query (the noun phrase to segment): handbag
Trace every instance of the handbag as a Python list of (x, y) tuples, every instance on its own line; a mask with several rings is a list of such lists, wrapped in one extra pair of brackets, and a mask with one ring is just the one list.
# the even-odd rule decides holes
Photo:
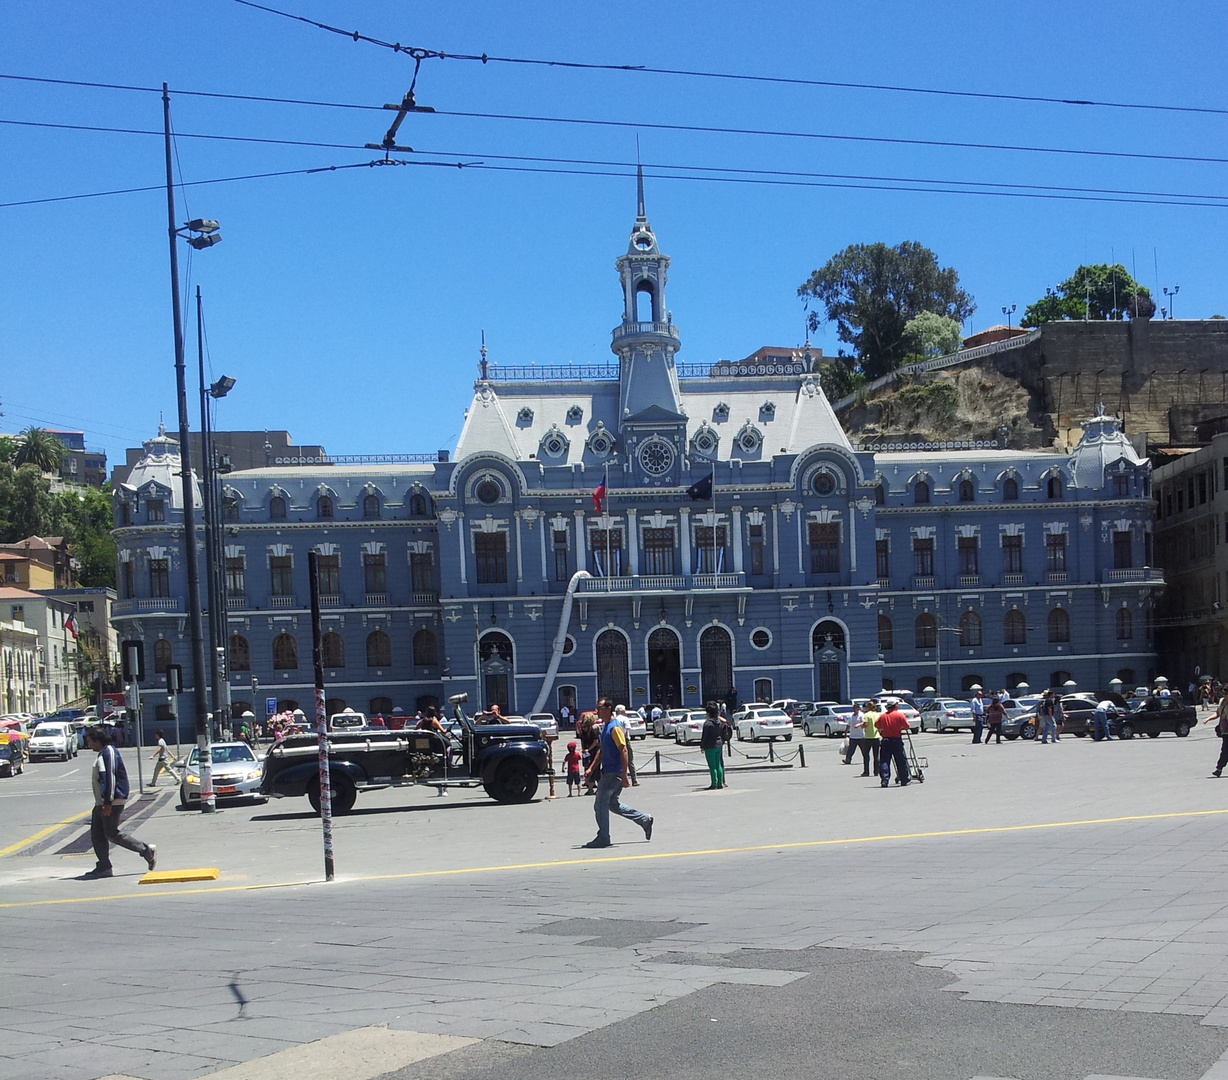
[(851, 745), (849, 737), (845, 736), (839, 748), (839, 753), (842, 755), (848, 755)]

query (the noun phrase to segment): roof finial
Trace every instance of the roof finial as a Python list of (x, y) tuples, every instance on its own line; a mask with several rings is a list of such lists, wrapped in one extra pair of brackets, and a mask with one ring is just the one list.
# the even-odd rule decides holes
[(488, 372), (487, 349), (485, 345), (484, 328), (481, 332), (480, 361), (479, 366), (480, 374), (480, 378), (484, 381), (488, 379)]
[(642, 165), (640, 159), (640, 152), (639, 137), (637, 133), (636, 139), (637, 153), (637, 220), (646, 220)]

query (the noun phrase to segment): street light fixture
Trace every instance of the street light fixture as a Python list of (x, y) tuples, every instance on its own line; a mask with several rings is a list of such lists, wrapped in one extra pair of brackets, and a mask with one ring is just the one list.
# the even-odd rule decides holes
[(1008, 307), (1004, 305), (1001, 309), (1003, 314), (1006, 316), (1008, 325), (1008, 330), (1011, 329), (1011, 317), (1017, 309), (1017, 304), (1012, 304)]
[(1179, 290), (1180, 286), (1176, 285), (1170, 290), (1166, 285), (1163, 289), (1164, 295), (1169, 298), (1168, 310), (1169, 314), (1169, 318), (1175, 319), (1175, 297)]

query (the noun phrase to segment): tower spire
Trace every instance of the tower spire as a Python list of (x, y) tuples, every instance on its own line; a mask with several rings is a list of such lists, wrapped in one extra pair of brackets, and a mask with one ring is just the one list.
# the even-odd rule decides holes
[(637, 153), (637, 221), (646, 221), (642, 165), (640, 159), (640, 152), (639, 137), (637, 133), (636, 139)]

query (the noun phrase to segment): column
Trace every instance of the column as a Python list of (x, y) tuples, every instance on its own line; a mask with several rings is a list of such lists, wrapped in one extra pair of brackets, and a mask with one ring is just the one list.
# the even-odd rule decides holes
[(626, 543), (628, 548), (629, 572), (633, 577), (639, 574), (638, 560), (638, 531), (636, 517), (637, 513), (636, 508), (628, 507), (626, 512), (627, 516), (627, 530)]
[(741, 573), (743, 569), (743, 562), (741, 506), (735, 503), (731, 508), (731, 522), (733, 549), (733, 573)]
[(543, 515), (538, 518), (538, 522), (541, 526), (539, 532), (542, 582), (544, 587), (549, 580), (548, 571), (546, 538), (547, 526), (548, 522), (546, 517)]
[(795, 512), (797, 516), (797, 540), (798, 562), (799, 573), (805, 574), (803, 543), (803, 521), (804, 515), (802, 507), (799, 503)]
[(780, 571), (780, 562), (778, 532), (778, 506), (773, 503), (772, 510), (772, 544), (773, 566), (773, 574), (778, 575)]
[(460, 580), (462, 584), (467, 584), (466, 555), (466, 529), (463, 513), (457, 513), (456, 523), (459, 545), (459, 562)]
[(587, 552), (584, 534), (584, 510), (577, 509), (573, 511), (575, 522), (575, 544), (576, 558), (575, 565), (577, 570), (586, 569), (587, 559)]
[(680, 527), (681, 554), (683, 575), (687, 577), (692, 575), (690, 520), (690, 507), (680, 507)]
[(523, 581), (522, 539), (521, 530), (521, 516), (520, 511), (514, 511), (517, 577), (517, 584)]
[(849, 559), (850, 567), (850, 573), (855, 575), (857, 568), (857, 555), (855, 519), (856, 515), (856, 506), (850, 502), (847, 513), (848, 527), (848, 535), (850, 555)]

